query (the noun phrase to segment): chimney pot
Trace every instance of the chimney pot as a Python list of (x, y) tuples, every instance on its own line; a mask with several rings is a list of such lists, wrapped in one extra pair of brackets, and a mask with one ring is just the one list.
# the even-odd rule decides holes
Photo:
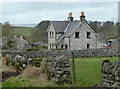
[(68, 21), (73, 21), (72, 12), (70, 12), (68, 17)]
[(84, 16), (84, 12), (81, 12), (81, 16)]
[(69, 15), (69, 17), (72, 17), (72, 12), (70, 12)]
[(85, 20), (85, 17), (84, 12), (81, 12), (80, 19), (81, 22)]

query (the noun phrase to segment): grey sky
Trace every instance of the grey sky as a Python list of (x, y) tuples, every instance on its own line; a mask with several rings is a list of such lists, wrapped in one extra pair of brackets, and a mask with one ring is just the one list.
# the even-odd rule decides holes
[(117, 21), (118, 17), (118, 3), (116, 2), (112, 3), (114, 2), (68, 2), (35, 2), (9, 2), (5, 3), (2, 3), (2, 22), (8, 21), (12, 24), (36, 24), (43, 20), (67, 20), (68, 13), (71, 12), (73, 13), (73, 16), (75, 20), (79, 20), (80, 12), (83, 11), (85, 12), (86, 18), (88, 20), (90, 20), (95, 21), (93, 20), (101, 21), (105, 21), (107, 20), (114, 21), (112, 20)]

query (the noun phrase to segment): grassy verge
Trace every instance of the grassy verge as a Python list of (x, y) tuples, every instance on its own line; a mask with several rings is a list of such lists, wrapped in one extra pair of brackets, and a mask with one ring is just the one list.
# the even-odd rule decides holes
[(55, 84), (52, 82), (46, 80), (42, 77), (24, 77), (21, 75), (20, 75), (16, 77), (12, 77), (3, 82), (3, 87), (91, 87), (95, 85), (100, 83), (100, 75), (101, 61), (107, 59), (108, 59), (112, 62), (114, 62), (118, 60), (118, 58), (114, 57), (110, 58), (75, 58), (76, 75), (76, 84), (72, 84), (60, 85)]

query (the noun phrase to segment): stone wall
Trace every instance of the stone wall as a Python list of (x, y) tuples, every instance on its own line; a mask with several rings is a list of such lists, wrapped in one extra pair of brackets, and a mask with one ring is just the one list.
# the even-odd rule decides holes
[(11, 54), (7, 54), (5, 55), (6, 59), (6, 63), (5, 64), (7, 63), (8, 66), (12, 66), (16, 68), (17, 70), (22, 71), (26, 68), (27, 65), (31, 65), (37, 67), (39, 69), (40, 75), (44, 75), (45, 73), (45, 75), (48, 79), (49, 80), (54, 82), (58, 84), (72, 83), (71, 82), (70, 66), (70, 60), (64, 55), (53, 57), (55, 56), (51, 57), (37, 58), (33, 57), (35, 58), (28, 58), (20, 55), (12, 56)]
[[(63, 55), (63, 54), (69, 57), (71, 57), (72, 50), (49, 50), (35, 51), (22, 51), (10, 50), (12, 51), (8, 50), (4, 51), (6, 50), (2, 51), (4, 57), (4, 54), (12, 54), (14, 57), (14, 55), (18, 55), (30, 57), (50, 57)], [(76, 50), (78, 51), (73, 50), (73, 51), (75, 55), (75, 57), (115, 57), (120, 56), (120, 50), (106, 49), (90, 49), (88, 50)]]
[(43, 60), (42, 62), (43, 64), (46, 63), (45, 73), (47, 74), (47, 78), (52, 81), (58, 84), (71, 83), (70, 67), (70, 62), (68, 58), (63, 55), (58, 57), (52, 58), (54, 57), (47, 59)]
[(106, 87), (120, 87), (120, 62), (112, 63), (111, 64), (109, 60), (104, 60), (102, 64), (101, 73), (101, 85), (99, 86)]

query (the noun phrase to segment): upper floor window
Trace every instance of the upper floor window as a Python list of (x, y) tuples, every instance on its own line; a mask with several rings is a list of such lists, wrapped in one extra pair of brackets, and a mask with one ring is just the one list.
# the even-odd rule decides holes
[(54, 32), (52, 32), (52, 38), (54, 38)]
[(51, 31), (50, 33), (50, 39), (51, 37)]
[(90, 39), (91, 39), (91, 32), (87, 32), (87, 38)]
[(54, 32), (50, 32), (50, 38), (54, 38)]
[(75, 38), (78, 39), (79, 37), (79, 32), (75, 32)]

